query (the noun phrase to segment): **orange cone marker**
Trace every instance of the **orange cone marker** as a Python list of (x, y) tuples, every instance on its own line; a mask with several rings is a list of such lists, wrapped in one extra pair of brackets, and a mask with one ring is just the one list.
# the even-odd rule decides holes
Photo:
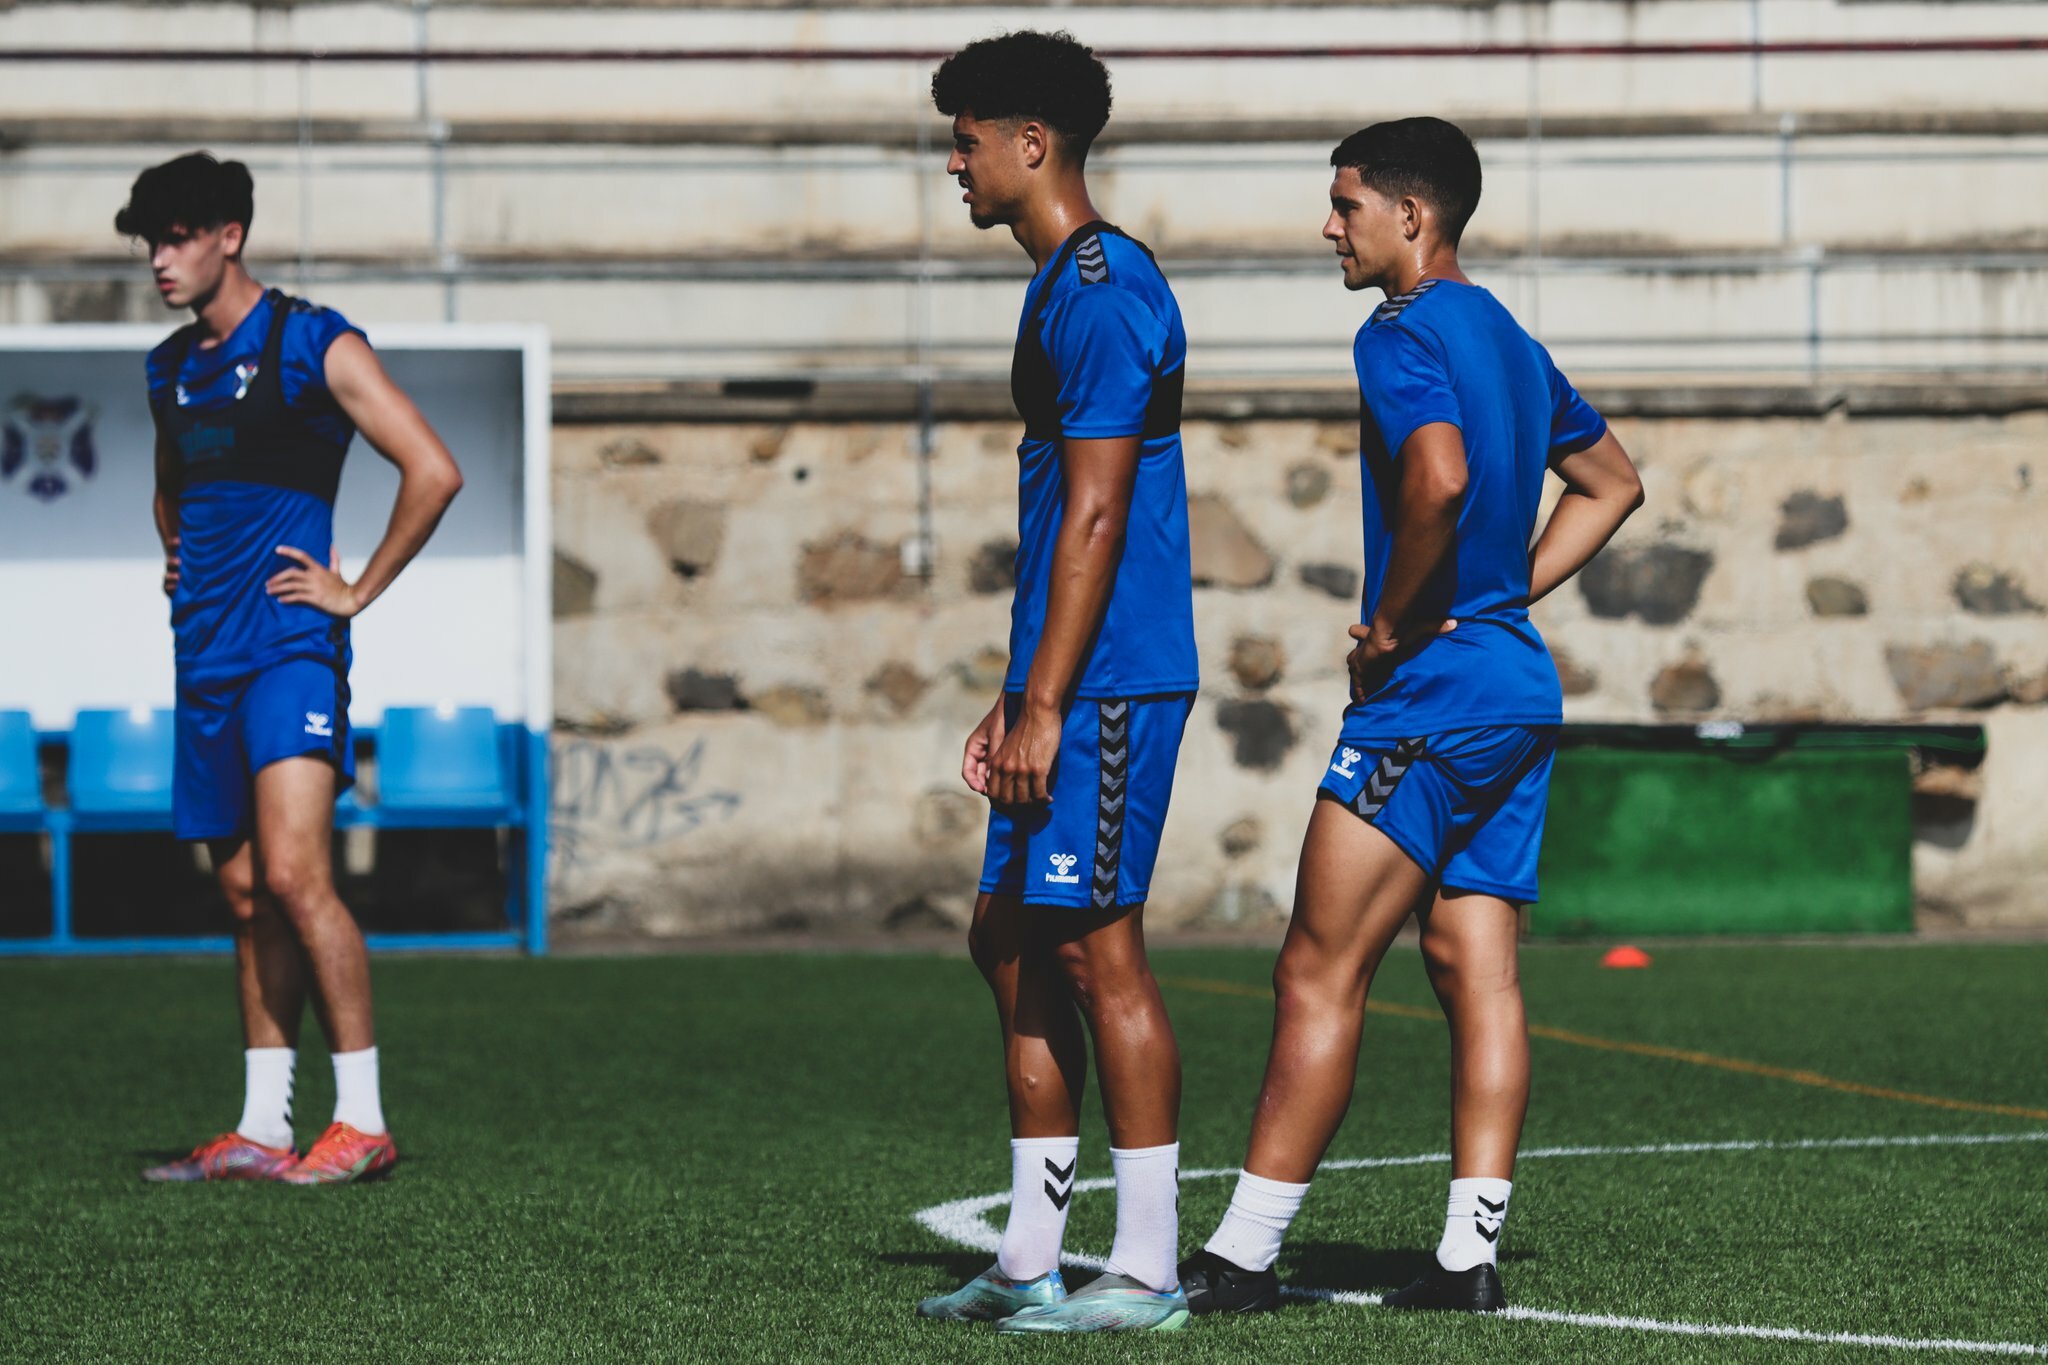
[(1628, 969), (1637, 969), (1648, 968), (1652, 962), (1651, 956), (1633, 945), (1622, 945), (1612, 949), (1602, 957), (1601, 966), (1605, 968)]

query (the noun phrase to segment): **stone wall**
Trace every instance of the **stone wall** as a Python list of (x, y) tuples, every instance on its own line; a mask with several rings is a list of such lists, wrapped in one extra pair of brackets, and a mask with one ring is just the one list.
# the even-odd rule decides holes
[[(957, 776), (962, 740), (995, 698), (1004, 667), (1014, 514), (1013, 422), (942, 424), (931, 464), (936, 552), (928, 578), (919, 576), (916, 431), (891, 423), (571, 425), (558, 428), (555, 448), (557, 691), (554, 902), (565, 925), (666, 935), (777, 928), (902, 929), (965, 923), (978, 870), (984, 808)], [(1624, 419), (1615, 425), (1644, 470), (1649, 503), (1599, 562), (1537, 611), (1558, 658), (1573, 721), (1972, 719), (1988, 726), (1991, 753), (1980, 769), (1933, 768), (1916, 779), (1922, 830), (1915, 860), (1924, 913), (1990, 924), (2048, 918), (2048, 902), (2025, 894), (2030, 875), (2048, 869), (2048, 771), (2028, 757), (2048, 747), (2047, 413), (1995, 417), (1906, 418)], [(1359, 474), (1351, 422), (1197, 421), (1186, 428), (1204, 694), (1189, 728), (1152, 904), (1159, 924), (1231, 926), (1278, 920), (1290, 899), (1299, 835), (1345, 699), (1342, 664), (1359, 586)]]

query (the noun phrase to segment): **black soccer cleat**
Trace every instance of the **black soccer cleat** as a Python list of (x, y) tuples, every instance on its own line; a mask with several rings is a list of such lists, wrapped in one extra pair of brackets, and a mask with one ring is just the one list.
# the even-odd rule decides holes
[(1280, 1289), (1277, 1273), (1271, 1269), (1251, 1270), (1240, 1267), (1204, 1248), (1179, 1264), (1177, 1273), (1191, 1314), (1198, 1316), (1217, 1313), (1242, 1314), (1272, 1311), (1279, 1305)]
[(1381, 1306), (1398, 1310), (1437, 1310), (1473, 1313), (1496, 1312), (1505, 1308), (1507, 1303), (1497, 1269), (1493, 1264), (1483, 1263), (1463, 1271), (1447, 1270), (1432, 1258), (1430, 1268), (1413, 1283), (1384, 1297)]

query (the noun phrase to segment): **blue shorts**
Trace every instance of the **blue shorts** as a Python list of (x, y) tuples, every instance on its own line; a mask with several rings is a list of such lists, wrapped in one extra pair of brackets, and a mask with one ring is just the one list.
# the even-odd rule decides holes
[[(1050, 778), (1050, 802), (1028, 806), (992, 806), (980, 891), (1021, 897), (1026, 904), (1085, 909), (1138, 904), (1146, 901), (1172, 789), (1178, 750), (1195, 697), (1190, 693), (1133, 699), (1076, 701), (1065, 716), (1060, 750)], [(1013, 724), (1022, 699), (1013, 693), (1005, 698), (1006, 714)]]
[(253, 781), (258, 770), (284, 759), (310, 755), (326, 758), (337, 770), (337, 795), (354, 784), (355, 762), (348, 724), (347, 653), (331, 661), (297, 658), (224, 681), (195, 682), (180, 678), (177, 691), (173, 818), (175, 836), (188, 840), (217, 840), (246, 835), (253, 827)]
[(1524, 903), (1538, 898), (1537, 870), (1558, 726), (1508, 726), (1450, 731), (1431, 736), (1379, 742), (1340, 742), (1322, 779), (1317, 797), (1338, 801), (1385, 834), (1441, 885)]

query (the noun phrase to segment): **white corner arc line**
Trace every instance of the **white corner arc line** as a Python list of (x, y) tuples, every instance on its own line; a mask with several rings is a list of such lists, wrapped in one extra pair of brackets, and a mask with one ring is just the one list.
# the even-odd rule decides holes
[[(2048, 1344), (1923, 1338), (1729, 1323), (1705, 1323), (1511, 1306), (1499, 1315), (1507, 1320), (1696, 1337), (1740, 1338), (2023, 1357), (2048, 1357)], [(1985, 1146), (2048, 1142), (2048, 1129), (2006, 1134), (1939, 1134), (1922, 1136), (1666, 1143), (1614, 1146), (1558, 1146), (1525, 1150), (1520, 1160), (1754, 1152)], [(914, 1219), (941, 1239), (994, 1256), (1002, 1234), (986, 1215), (1009, 1204), (1007, 1191), (942, 1203), (916, 1212)], [(1448, 1163), (1447, 1152), (1405, 1156), (1358, 1158), (1324, 1162), (1319, 1171), (1355, 1170)], [(1377, 1294), (1289, 1286), (1284, 1292), (1294, 1298), (1345, 1305), (1374, 1306), (1381, 1301)], [(1237, 1168), (1206, 1168), (1182, 1171), (1182, 1181), (1234, 1177)], [(1106, 1258), (1082, 1253), (1064, 1253), (1063, 1265), (1101, 1270)], [(1098, 1177), (1074, 1182), (1075, 1193), (1114, 1188), (1113, 1178)]]

